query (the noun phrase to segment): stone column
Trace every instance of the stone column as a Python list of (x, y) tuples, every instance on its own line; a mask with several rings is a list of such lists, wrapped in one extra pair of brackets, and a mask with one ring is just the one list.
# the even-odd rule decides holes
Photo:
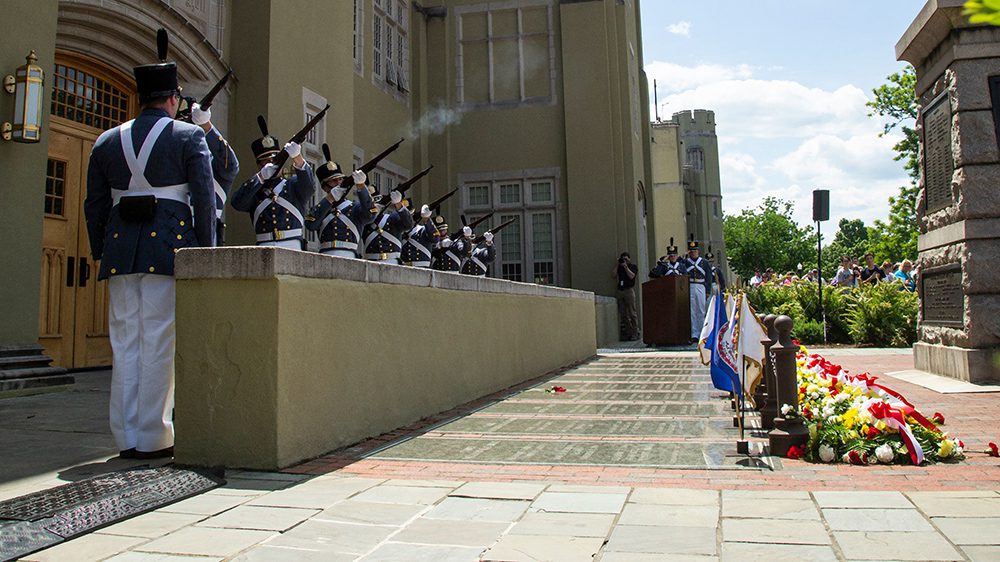
[[(769, 353), (769, 360), (776, 378), (777, 403), (783, 406), (787, 404), (797, 411), (798, 401), (798, 388), (796, 355), (799, 348), (792, 342), (791, 335), (793, 321), (790, 317), (782, 315), (774, 320), (773, 326), (777, 332), (777, 338)], [(808, 432), (799, 416), (786, 418), (779, 410), (779, 416), (773, 419), (774, 428), (768, 434), (771, 455), (786, 457), (790, 447), (805, 445), (808, 440)]]
[(1000, 148), (997, 131), (1000, 126), (1000, 26), (970, 25), (962, 13), (963, 0), (929, 0), (895, 48), (898, 58), (912, 63), (917, 71), (916, 93), (920, 109), (916, 124), (920, 142), (920, 189), (917, 212), (920, 232), (918, 290), (920, 294), (919, 341), (914, 347), (915, 364), (918, 369), (976, 383), (1000, 380), (1000, 220)]
[(770, 358), (770, 350), (777, 340), (777, 333), (774, 327), (774, 322), (777, 317), (771, 313), (763, 317), (763, 323), (767, 331), (767, 338), (762, 341), (765, 351), (765, 362), (763, 366), (764, 390), (760, 403), (761, 425), (763, 429), (772, 429), (774, 420), (778, 415), (777, 392), (776, 381), (773, 363)]

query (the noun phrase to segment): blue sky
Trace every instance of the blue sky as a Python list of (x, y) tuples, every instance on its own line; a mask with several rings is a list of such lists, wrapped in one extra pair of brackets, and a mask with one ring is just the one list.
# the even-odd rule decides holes
[(656, 78), (661, 119), (685, 109), (711, 109), (717, 113), (724, 209), (729, 214), (754, 206), (765, 196), (774, 195), (794, 202), (799, 223), (810, 221), (812, 189), (831, 189), (831, 225), (823, 229), (831, 234), (839, 218), (862, 218), (867, 224), (888, 214), (888, 197), (909, 180), (891, 149), (897, 137), (879, 138), (881, 123), (867, 116), (866, 101), (872, 97), (871, 90), (884, 82), (886, 76), (904, 67), (895, 60), (895, 44), (924, 4), (924, 0), (717, 0), (711, 3), (692, 0), (642, 0), (644, 64), (651, 84)]

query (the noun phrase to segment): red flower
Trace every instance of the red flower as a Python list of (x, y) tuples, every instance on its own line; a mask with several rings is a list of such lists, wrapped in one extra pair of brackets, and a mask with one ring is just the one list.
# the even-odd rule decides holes
[(998, 445), (991, 441), (988, 445), (989, 449), (987, 452), (988, 455), (995, 457), (1000, 457), (1000, 450), (998, 450)]
[(806, 386), (800, 386), (799, 391), (800, 394), (804, 394), (806, 390)]
[(805, 446), (793, 446), (788, 449), (787, 454), (787, 458), (792, 459), (797, 459), (801, 458), (804, 454), (805, 450)]
[(835, 388), (831, 388), (830, 393), (829, 391), (830, 396), (835, 396), (840, 392)]
[(805, 406), (802, 412), (803, 416), (807, 419), (811, 419), (812, 415), (811, 411), (808, 406)]
[(958, 446), (963, 449), (965, 448), (964, 442), (962, 440), (958, 440)]
[(551, 388), (557, 393), (566, 392), (566, 388), (559, 386), (555, 386)]
[(878, 436), (880, 432), (877, 428), (873, 427), (869, 427), (867, 434), (867, 438), (869, 439), (873, 439)]
[(931, 418), (933, 422), (940, 425), (945, 423), (945, 417), (939, 412), (935, 412)]
[(800, 340), (793, 339), (792, 342), (796, 347), (801, 346), (801, 343), (798, 341)]
[(863, 452), (859, 452), (855, 450), (851, 450), (847, 455), (847, 459), (851, 464), (856, 465), (868, 465), (868, 458), (867, 453)]

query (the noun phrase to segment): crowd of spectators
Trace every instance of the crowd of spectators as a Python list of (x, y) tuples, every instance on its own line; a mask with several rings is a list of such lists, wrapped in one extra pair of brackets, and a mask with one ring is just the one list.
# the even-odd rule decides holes
[[(897, 283), (901, 284), (901, 290), (916, 291), (917, 272), (912, 262), (906, 259), (896, 263), (885, 260), (881, 265), (877, 264), (872, 253), (868, 252), (862, 259), (841, 256), (840, 265), (833, 278), (828, 281), (831, 286), (854, 288), (863, 285), (872, 285), (884, 282)], [(763, 270), (757, 268), (748, 283), (752, 288), (763, 284), (788, 285), (801, 280), (815, 283), (820, 277), (819, 271), (815, 268), (800, 276), (794, 272), (789, 271), (784, 274), (776, 273), (771, 267)], [(862, 260), (864, 265), (859, 265)]]

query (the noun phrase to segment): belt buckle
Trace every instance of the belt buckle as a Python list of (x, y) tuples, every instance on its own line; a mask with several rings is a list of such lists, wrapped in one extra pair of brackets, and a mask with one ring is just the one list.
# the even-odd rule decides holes
[(381, 253), (380, 256), (380, 260), (384, 261), (385, 260), (388, 258), (388, 254), (386, 253)]
[(273, 234), (275, 240), (281, 240), (284, 238), (283, 231), (276, 229), (274, 229)]

